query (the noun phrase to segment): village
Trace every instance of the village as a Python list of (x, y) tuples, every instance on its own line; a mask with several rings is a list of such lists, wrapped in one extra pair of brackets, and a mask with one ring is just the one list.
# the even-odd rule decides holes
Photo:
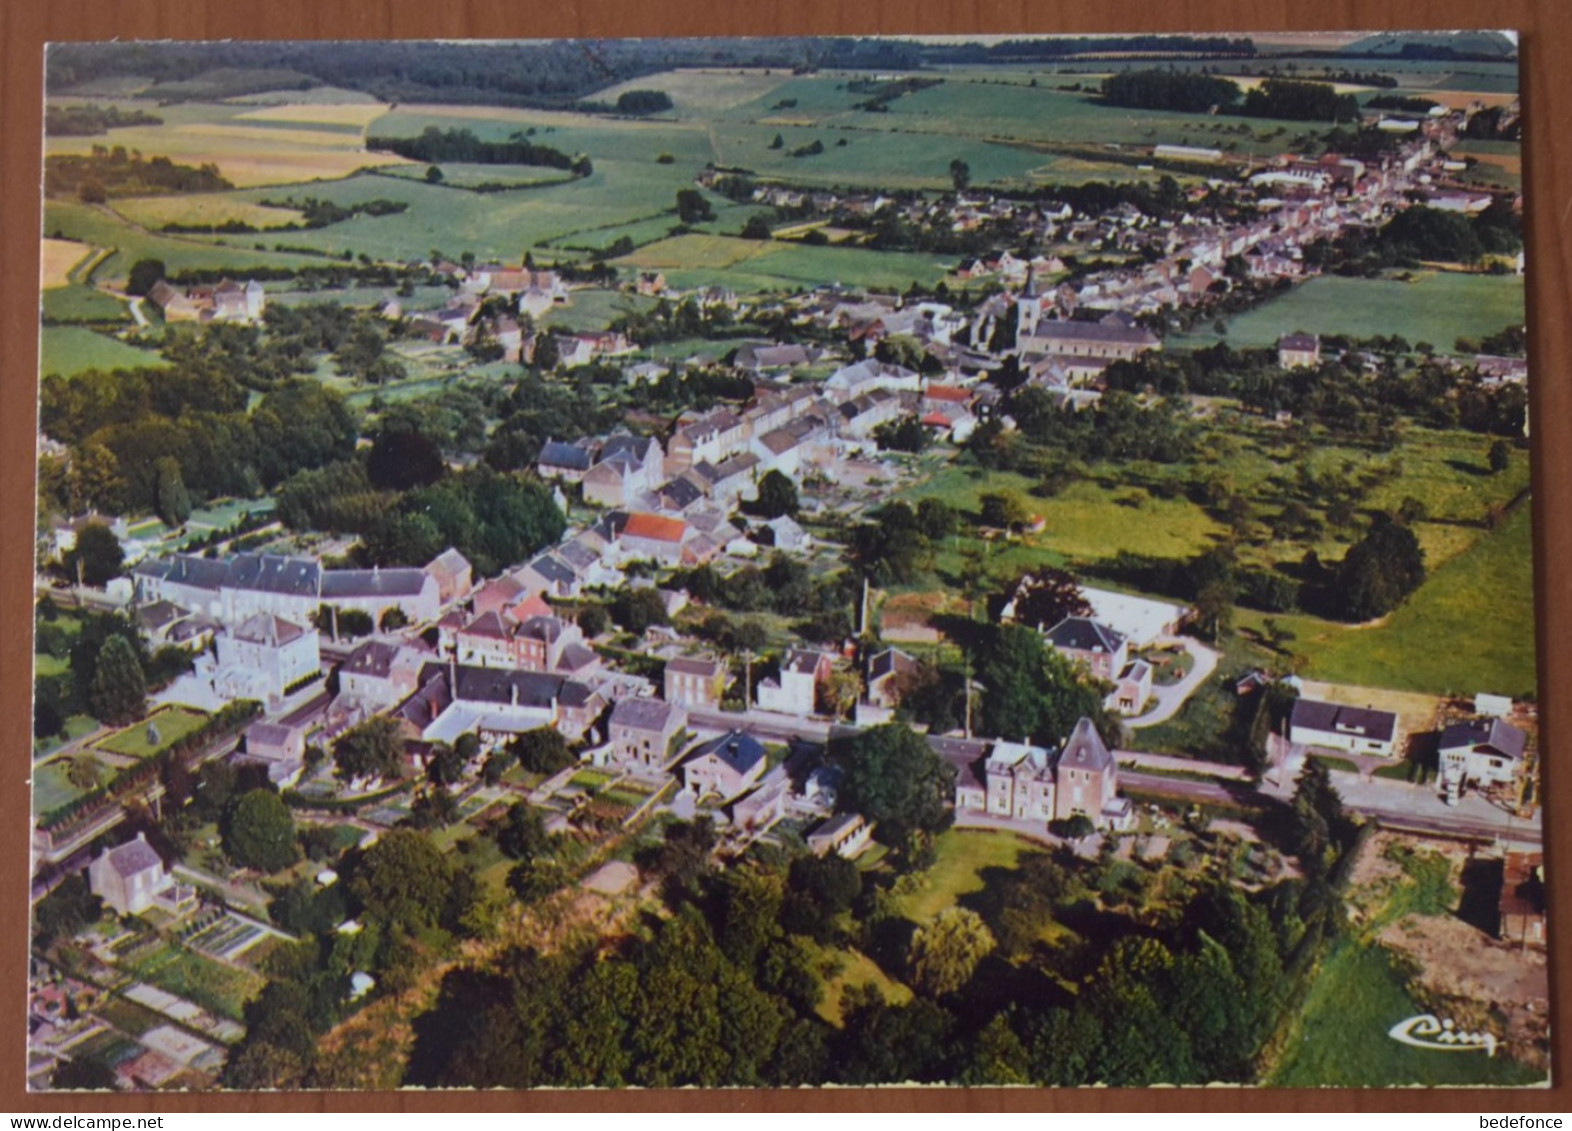
[[(1160, 869), (1210, 845), (1256, 886), (1317, 876), (1317, 864), (1262, 829), (1331, 792), (1352, 821), (1410, 852), (1465, 850), (1499, 878), (1467, 889), (1496, 914), (1469, 944), (1544, 969), (1537, 706), (1519, 687), (1447, 685), (1444, 693), (1320, 678), (1281, 647), (1242, 652), (1214, 593), (1076, 575), (1062, 554), (1012, 568), (1033, 538), (1059, 534), (1028, 497), (982, 494), (979, 514), (922, 492), (935, 475), (1030, 431), (1028, 391), (1069, 420), (1122, 412), (1132, 373), (1157, 379), (1176, 360), (1172, 334), (1237, 317), (1322, 275), (1331, 247), (1417, 210), (1470, 220), (1515, 204), (1457, 176), (1466, 166), (1452, 152), (1481, 106), (1370, 114), (1362, 152), (1242, 160), (1218, 147), (1154, 145), (1135, 159), (1173, 173), (1158, 204), (1033, 199), (956, 180), (941, 194), (799, 187), (712, 164), (693, 186), (790, 215), (789, 237), (971, 241), (951, 276), (969, 295), (826, 286), (760, 293), (674, 285), (658, 267), (594, 280), (575, 267), (443, 258), (412, 264), (445, 294), (440, 306), (388, 293), (365, 315), (415, 348), (528, 370), (570, 388), (582, 373), (624, 398), (710, 381), (724, 393), (670, 414), (624, 406), (610, 427), (545, 432), (513, 475), (550, 510), (529, 553), (479, 569), (454, 540), (381, 562), (356, 555), (370, 540), (236, 501), (176, 526), (131, 513), (54, 514), (40, 532), (39, 621), (138, 641), (99, 650), (92, 701), (130, 704), (35, 747), (34, 902), (62, 927), (33, 961), (30, 1078), (41, 1088), (75, 1060), (110, 1065), (107, 1087), (276, 1086), (259, 1068), (257, 1010), (280, 956), (313, 931), (331, 980), (335, 1023), (395, 1000), (423, 960), (387, 957), (394, 922), (365, 885), (373, 854), (416, 830), (477, 888), (457, 937), (572, 892), (614, 908), (652, 896), (651, 853), (693, 842), (721, 873), (774, 854), (849, 861), (860, 875), (945, 866), (944, 837), (994, 832), (1095, 868)], [(132, 311), (197, 328), (267, 325), (268, 292), (241, 274), (213, 285), (156, 281)], [(550, 320), (612, 292), (655, 301), (650, 316), (746, 329), (677, 356), (645, 349), (630, 319), (565, 333)], [(1257, 363), (1286, 380), (1333, 365), (1375, 381), (1401, 350), (1284, 327)], [(965, 532), (981, 549), (954, 552), (966, 590), (941, 612), (912, 619), (904, 561), (941, 554)], [(1508, 348), (1485, 342), (1426, 362), (1487, 392), (1524, 387), (1528, 365)], [(897, 755), (928, 800), (891, 800), (860, 767)], [(1139, 392), (1137, 411), (1214, 415), (1219, 397)], [(164, 679), (105, 675), (121, 653), (174, 659)], [(1169, 736), (1223, 703), (1208, 749), (1184, 750)], [(1271, 404), (1249, 417), (1264, 436), (1296, 426), (1296, 411)], [(109, 542), (120, 568), (89, 581), (87, 549)], [(81, 461), (58, 437), (40, 434), (40, 456)], [(402, 945), (436, 954), (434, 919)], [(456, 460), (427, 479), (476, 474), (472, 460)], [(1520, 251), (1490, 263), (1496, 274), (1522, 274)], [(387, 443), (395, 466), (424, 454)]]

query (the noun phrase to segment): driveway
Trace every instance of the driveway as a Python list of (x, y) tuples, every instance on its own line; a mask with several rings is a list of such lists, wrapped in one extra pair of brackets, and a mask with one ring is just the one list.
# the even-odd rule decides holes
[(1131, 728), (1142, 728), (1164, 723), (1176, 714), (1183, 704), (1216, 669), (1219, 657), (1218, 653), (1190, 637), (1176, 637), (1160, 641), (1160, 643), (1175, 643), (1188, 652), (1193, 661), (1192, 669), (1179, 683), (1165, 686), (1154, 686), (1153, 693), (1157, 703), (1144, 714), (1124, 721), (1124, 725)]

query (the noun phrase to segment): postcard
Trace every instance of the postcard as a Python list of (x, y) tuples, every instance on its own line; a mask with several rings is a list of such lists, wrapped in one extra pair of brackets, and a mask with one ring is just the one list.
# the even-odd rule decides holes
[(28, 1073), (37, 1091), (954, 1085), (1534, 1086), (1549, 1081), (1550, 1053), (1534, 615), (1517, 36), (1490, 32), (423, 42), (96, 42), (49, 47), (43, 161)]

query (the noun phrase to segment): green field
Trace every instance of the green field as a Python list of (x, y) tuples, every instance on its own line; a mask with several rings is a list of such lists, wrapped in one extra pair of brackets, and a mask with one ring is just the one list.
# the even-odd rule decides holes
[[(1303, 674), (1324, 681), (1444, 694), (1472, 694), (1481, 690), (1523, 697), (1536, 688), (1532, 560), (1531, 508), (1526, 500), (1502, 524), (1461, 555), (1435, 570), (1418, 592), (1376, 627), (1350, 627), (1303, 616), (1278, 616), (1278, 622), (1297, 634), (1292, 648), (1310, 660)], [(1241, 613), (1239, 625), (1258, 626), (1259, 614)]]
[(1280, 1087), (1440, 1085), (1519, 1086), (1543, 1082), (1544, 1074), (1500, 1054), (1490, 1059), (1484, 1052), (1433, 1051), (1408, 1046), (1391, 1039), (1387, 1032), (1394, 1024), (1429, 1010), (1408, 993), (1386, 950), (1347, 939), (1335, 944), (1316, 975), (1284, 1056), (1268, 1083)]
[[(124, 281), (133, 263), (146, 257), (163, 260), (170, 274), (193, 270), (227, 271), (241, 277), (252, 266), (294, 268), (325, 263), (321, 256), (272, 251), (275, 239), (292, 245), (303, 242), (295, 238), (309, 233), (258, 234), (229, 236), (218, 238), (183, 235), (162, 235), (140, 228), (108, 209), (69, 201), (49, 200), (44, 205), (44, 233), (116, 250), (93, 269), (91, 281)], [(278, 188), (258, 191), (258, 197), (276, 197)]]
[(166, 364), (160, 354), (128, 345), (112, 337), (81, 326), (44, 326), (41, 331), (40, 362), (39, 372), (42, 376), (54, 373), (71, 376), (89, 369), (107, 370), (160, 367)]
[(75, 283), (60, 287), (52, 287), (41, 292), (43, 319), (49, 322), (116, 323), (130, 324), (130, 315), (124, 302), (92, 287)]
[(1034, 847), (1033, 843), (1013, 833), (951, 828), (936, 839), (937, 861), (931, 868), (915, 876), (916, 890), (894, 898), (893, 908), (904, 917), (919, 924), (926, 922), (945, 909), (955, 905), (963, 895), (981, 890), (986, 885), (982, 873), (989, 868), (1013, 869), (1021, 853)]
[[(1399, 334), (1411, 343), (1428, 342), (1441, 352), (1452, 353), (1457, 337), (1479, 338), (1525, 322), (1525, 292), (1522, 277), (1423, 272), (1411, 283), (1392, 278), (1370, 280), (1332, 276), (1315, 277), (1282, 296), (1227, 321), (1226, 341), (1233, 347), (1272, 347), (1281, 335), (1296, 331), (1364, 337)], [(1170, 345), (1203, 346), (1218, 340), (1209, 325), (1192, 334), (1171, 336)]]
[[(95, 744), (95, 748), (139, 758), (149, 757), (168, 747), (201, 727), (209, 719), (206, 713), (183, 707), (170, 706), (161, 708), (144, 720), (100, 740)], [(158, 740), (155, 744), (148, 741), (149, 725), (157, 727)]]
[[(514, 187), (525, 187), (562, 182), (572, 179), (571, 173), (547, 167), (533, 166), (477, 164), (451, 162), (439, 166), (443, 175), (441, 183), (451, 188), (464, 189), (479, 186), (508, 185)], [(384, 175), (425, 182), (428, 165), (414, 164), (389, 166), (380, 171)]]
[(728, 236), (692, 234), (673, 237), (643, 247), (614, 263), (641, 270), (660, 269), (671, 286), (684, 290), (718, 283), (739, 292), (812, 287), (832, 282), (855, 287), (905, 290), (913, 281), (931, 286), (949, 274), (955, 265), (954, 257), (937, 257), (920, 253), (878, 251), (848, 247), (807, 245), (788, 241), (752, 241)]

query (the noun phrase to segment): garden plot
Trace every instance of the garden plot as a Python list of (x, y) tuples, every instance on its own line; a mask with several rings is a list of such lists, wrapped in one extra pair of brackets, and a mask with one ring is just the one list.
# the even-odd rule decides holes
[(231, 913), (226, 913), (184, 937), (185, 944), (193, 949), (224, 961), (232, 961), (273, 934), (262, 926)]

